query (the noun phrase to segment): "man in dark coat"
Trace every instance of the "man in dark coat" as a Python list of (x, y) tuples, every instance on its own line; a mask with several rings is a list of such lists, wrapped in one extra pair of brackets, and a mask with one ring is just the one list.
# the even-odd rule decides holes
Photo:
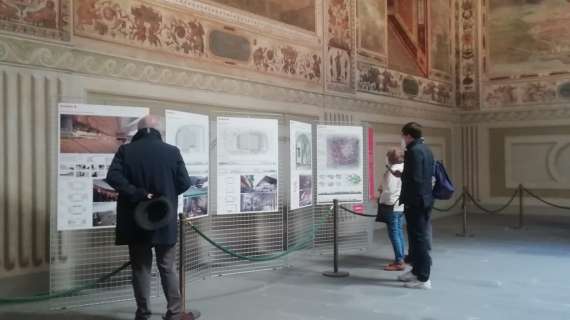
[(190, 179), (180, 152), (177, 148), (163, 142), (160, 132), (156, 129), (160, 120), (154, 116), (147, 116), (139, 122), (138, 131), (130, 143), (121, 146), (115, 155), (105, 180), (118, 191), (116, 238), (116, 245), (128, 245), (132, 269), (133, 285), (137, 305), (136, 320), (145, 320), (150, 318), (150, 287), (152, 259), (152, 248), (154, 248), (165, 295), (168, 303), (165, 320), (177, 320), (181, 318), (182, 303), (175, 263), (176, 259), (177, 225), (176, 212), (171, 213), (172, 218), (166, 226), (154, 231), (144, 230), (137, 225), (134, 218), (134, 210), (140, 202), (160, 196), (166, 197), (172, 206), (173, 211), (177, 208), (178, 196), (190, 188)]
[(405, 125), (402, 130), (402, 137), (406, 150), (404, 160), (404, 167), (402, 175), (402, 186), (400, 202), (405, 205), (405, 211), (409, 243), (410, 258), (413, 269), (399, 277), (400, 281), (406, 282), (406, 288), (431, 289), (430, 271), (432, 262), (430, 257), (431, 243), (431, 213), (434, 202), (433, 191), (434, 158), (431, 150), (424, 144), (421, 125), (412, 122)]

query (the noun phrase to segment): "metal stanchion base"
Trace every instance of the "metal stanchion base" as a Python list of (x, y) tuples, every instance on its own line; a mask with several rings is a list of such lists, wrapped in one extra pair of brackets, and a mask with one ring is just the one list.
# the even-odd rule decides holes
[(327, 277), (338, 278), (348, 277), (349, 275), (349, 273), (348, 272), (340, 271), (336, 272), (332, 271), (327, 271), (329, 272), (324, 272), (323, 275)]
[(198, 319), (202, 316), (201, 315), (200, 311), (196, 310), (190, 310), (190, 311), (183, 313), (180, 319), (183, 320), (191, 320)]
[(471, 238), (475, 237), (475, 235), (470, 233), (457, 233), (456, 236), (458, 237)]

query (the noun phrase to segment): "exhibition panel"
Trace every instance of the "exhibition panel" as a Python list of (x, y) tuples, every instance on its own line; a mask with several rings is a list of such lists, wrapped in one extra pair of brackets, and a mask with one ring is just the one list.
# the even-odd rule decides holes
[(313, 204), (313, 180), (312, 163), (313, 159), (312, 154), (312, 124), (295, 121), (290, 121), (290, 206), (291, 210), (308, 207)]
[(310, 241), (306, 248), (312, 248), (315, 228), (313, 223), (314, 215), (314, 184), (313, 169), (314, 165), (313, 160), (313, 119), (306, 119), (307, 123), (297, 118), (294, 120), (289, 120), (289, 147), (287, 150), (289, 153), (289, 209), (287, 215), (287, 242), (288, 248), (303, 245)]
[[(372, 204), (366, 200), (362, 205), (363, 199), (368, 199), (368, 190), (364, 188), (369, 179), (368, 158), (362, 155), (368, 154), (369, 145), (362, 143), (368, 127), (356, 126), (352, 123), (334, 122), (320, 122), (316, 124), (317, 133), (314, 137), (314, 145), (318, 147), (313, 159), (317, 164), (313, 171), (316, 178), (316, 197), (317, 204), (314, 211), (314, 224), (325, 222), (316, 230), (314, 244), (315, 249), (327, 253), (332, 253), (333, 227), (333, 219), (325, 219), (330, 213), (333, 199), (338, 199), (344, 206), (357, 208), (367, 213), (373, 211)], [(339, 221), (338, 241), (341, 250), (358, 250), (368, 247), (368, 225), (371, 223), (369, 219), (353, 215), (343, 210), (338, 211)]]
[(363, 128), (356, 126), (317, 125), (317, 203), (322, 204), (329, 204), (334, 199), (344, 202), (353, 202), (358, 203), (363, 201), (364, 186), (363, 181), (364, 179)]
[(175, 111), (176, 110), (166, 110), (165, 115), (165, 142), (178, 147), (180, 151), (191, 179), (191, 187), (184, 194), (180, 196), (178, 206), (178, 212), (183, 214), (188, 218), (194, 219), (204, 217), (208, 215), (208, 203), (209, 199), (208, 194), (209, 166), (209, 117), (205, 115)]
[[(116, 201), (118, 195), (105, 181), (107, 170), (119, 146), (130, 141), (137, 129), (137, 121), (149, 112), (148, 108), (85, 104), (79, 103), (62, 103), (57, 106), (58, 111), (53, 120), (58, 124), (57, 163), (56, 171), (57, 199), (57, 214), (51, 216), (50, 248), (50, 292), (57, 292), (74, 287), (83, 286), (116, 269), (128, 260), (128, 249), (124, 246), (115, 246)], [(104, 283), (75, 295), (53, 301), (53, 308), (78, 306), (96, 303), (112, 302), (131, 298), (130, 272), (126, 269)], [(157, 276), (153, 276), (152, 285), (153, 297), (158, 294), (160, 286)]]
[(217, 146), (218, 202), (218, 214), (273, 212), (277, 211), (278, 197), (278, 120), (272, 119), (226, 117), (217, 117)]
[(113, 228), (116, 223), (116, 202), (118, 195), (112, 187), (104, 181), (114, 155), (121, 144), (128, 143), (136, 133), (138, 120), (149, 113), (147, 108), (119, 107), (78, 104), (59, 104), (59, 138), (58, 184), (58, 231), (99, 228)]
[[(285, 250), (284, 237), (286, 233), (286, 207), (283, 202), (285, 195), (284, 180), (279, 178), (285, 175), (287, 169), (285, 161), (279, 161), (283, 155), (279, 153), (280, 147), (284, 142), (280, 137), (287, 137), (286, 125), (282, 115), (260, 113), (218, 112), (212, 114), (212, 136), (216, 151), (212, 158), (216, 164), (216, 178), (211, 185), (217, 194), (215, 198), (219, 200), (211, 205), (217, 214), (211, 217), (210, 237), (215, 241), (243, 255), (253, 257), (265, 256)], [(285, 259), (280, 259), (254, 263), (230, 256), (211, 246), (210, 253), (211, 275), (219, 275), (277, 268), (285, 265)]]

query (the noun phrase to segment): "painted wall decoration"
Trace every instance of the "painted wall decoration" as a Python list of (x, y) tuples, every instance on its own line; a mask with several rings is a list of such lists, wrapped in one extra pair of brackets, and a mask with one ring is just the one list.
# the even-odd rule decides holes
[(380, 67), (365, 63), (359, 63), (358, 68), (359, 77), (358, 80), (358, 91), (404, 98), (431, 103), (451, 106), (453, 103), (452, 94), (453, 90), (451, 84), (432, 80), (421, 77), (413, 76), (396, 71)]
[[(74, 33), (80, 36), (174, 55), (185, 58), (190, 58), (209, 63), (223, 63), (230, 67), (242, 68), (291, 79), (302, 80), (317, 84), (321, 82), (321, 69), (322, 59), (317, 49), (311, 49), (263, 37), (251, 32), (230, 30), (210, 20), (173, 7), (153, 5), (144, 1), (110, 0), (75, 0), (75, 7)], [(235, 45), (229, 46), (218, 43), (222, 39), (230, 39)]]
[(387, 9), (385, 0), (357, 0), (358, 38), (358, 44), (359, 52), (362, 56), (373, 58), (382, 64), (387, 63)]
[(464, 109), (475, 109), (479, 108), (479, 66), (477, 50), (478, 31), (478, 18), (477, 3), (473, 0), (455, 0), (456, 11), (456, 22), (457, 26), (456, 41), (457, 46), (456, 55), (456, 84), (457, 96), (456, 98), (458, 106)]
[(69, 26), (68, 22), (70, 9), (68, 0), (0, 0), (0, 30), (25, 34), (50, 39), (68, 41), (70, 37)]
[(352, 24), (352, 18), (353, 14), (350, 0), (327, 0), (326, 12), (327, 18), (326, 45), (327, 53), (326, 66), (325, 70), (327, 74), (327, 88), (334, 90), (348, 92), (354, 92), (354, 86), (353, 76), (354, 72), (354, 40)]
[(428, 16), (429, 9), (425, 0), (399, 0), (397, 1), (388, 1), (388, 47), (389, 51), (388, 58), (390, 68), (395, 70), (420, 76), (428, 77), (429, 71), (429, 67), (428, 62), (430, 53), (428, 49), (429, 45), (428, 33), (428, 29), (430, 17)]
[(561, 103), (567, 103), (570, 99), (570, 81), (562, 79), (556, 80), (521, 81), (515, 82), (511, 81), (498, 84), (489, 83), (485, 86), (484, 99), (485, 106), (490, 107), (508, 107), (530, 105), (543, 105)]
[(486, 37), (487, 51), (486, 72), (489, 78), (506, 77), (547, 75), (570, 71), (570, 22), (570, 2), (565, 0), (529, 0), (525, 1), (513, 0), (489, 0), (487, 6)]
[(239, 0), (209, 0), (209, 1), (228, 6), (281, 22), (310, 31), (316, 32), (316, 0), (251, 0), (247, 1)]
[(450, 0), (431, 0), (430, 17), (430, 23), (431, 32), (430, 37), (431, 41), (430, 46), (431, 53), (430, 57), (431, 65), (431, 75), (440, 78), (447, 80), (450, 80), (452, 66), (452, 62), (450, 58), (451, 54), (452, 41), (451, 34), (451, 21), (452, 13)]

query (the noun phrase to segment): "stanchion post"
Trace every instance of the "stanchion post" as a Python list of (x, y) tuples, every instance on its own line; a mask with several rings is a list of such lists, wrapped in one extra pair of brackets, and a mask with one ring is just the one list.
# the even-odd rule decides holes
[(181, 297), (182, 305), (181, 310), (184, 315), (186, 312), (186, 282), (184, 254), (185, 248), (185, 218), (183, 214), (180, 214), (179, 217), (179, 282)]
[(524, 195), (525, 191), (523, 185), (521, 184), (519, 184), (519, 215), (518, 228), (521, 229), (524, 227)]
[(350, 273), (346, 272), (339, 271), (338, 262), (338, 210), (339, 204), (337, 199), (334, 199), (333, 202), (333, 271), (324, 272), (323, 275), (329, 277), (339, 278), (344, 277), (348, 277)]
[(185, 225), (186, 223), (184, 214), (179, 214), (179, 284), (181, 296), (181, 311), (182, 313), (181, 320), (194, 320), (200, 318), (200, 312), (196, 310), (187, 311), (186, 304), (186, 281), (185, 262), (184, 255), (186, 242), (185, 244), (186, 235), (185, 232), (186, 230)]
[(463, 232), (455, 234), (459, 237), (474, 237), (472, 236), (474, 235), (469, 233), (468, 218), (468, 199), (469, 201), (468, 193), (468, 189), (465, 185), (463, 188), (462, 201), (462, 231)]

